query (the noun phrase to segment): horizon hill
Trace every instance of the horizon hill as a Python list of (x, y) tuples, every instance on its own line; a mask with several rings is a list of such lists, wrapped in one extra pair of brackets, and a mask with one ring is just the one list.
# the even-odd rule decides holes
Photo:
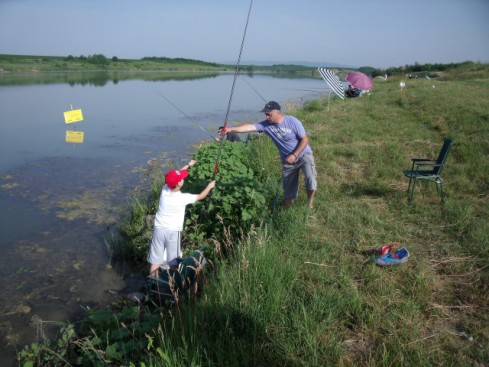
[[(102, 54), (97, 54), (86, 56), (45, 56), (0, 54), (0, 74), (7, 73), (75, 72), (84, 71), (168, 71), (175, 72), (180, 71), (197, 72), (228, 72), (235, 71), (237, 65), (231, 64), (222, 64), (192, 59), (182, 58), (154, 57), (144, 57), (140, 59), (120, 59), (115, 56), (108, 58)], [(354, 67), (326, 63), (321, 66), (340, 71), (357, 70), (373, 77), (388, 75), (421, 74), (425, 76), (436, 77), (435, 73), (482, 63), (470, 61), (459, 63), (437, 64), (421, 64), (405, 65), (383, 69), (379, 69), (370, 66)], [(281, 73), (305, 75), (311, 75), (315, 77), (320, 77), (315, 63), (303, 62), (307, 65), (285, 64), (277, 64), (269, 65), (257, 64), (239, 65), (239, 71), (246, 73)]]

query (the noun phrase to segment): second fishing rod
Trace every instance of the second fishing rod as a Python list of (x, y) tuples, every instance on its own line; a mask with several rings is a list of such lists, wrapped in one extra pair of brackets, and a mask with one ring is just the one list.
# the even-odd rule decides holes
[[(233, 96), (235, 88), (236, 82), (239, 72), (239, 68), (241, 60), (243, 49), (250, 17), (253, 3), (253, 0), (250, 0), (250, 3), (245, 27), (242, 40), (239, 54), (234, 75), (233, 82), (227, 108), (223, 126), (223, 131), (226, 130)], [(215, 164), (213, 173), (216, 177), (218, 170), (221, 154), (223, 144), (225, 139), (221, 139)], [(212, 190), (209, 195), (209, 198), (206, 207), (206, 212), (208, 212), (212, 201), (213, 191), (215, 190)]]

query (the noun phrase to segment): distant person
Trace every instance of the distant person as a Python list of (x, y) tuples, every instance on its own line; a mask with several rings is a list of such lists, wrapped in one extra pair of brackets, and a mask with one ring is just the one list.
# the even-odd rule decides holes
[[(226, 141), (233, 142), (242, 142), (241, 138), (240, 138), (239, 134), (232, 132), (230, 133), (225, 135)], [(215, 138), (216, 141), (220, 141), (221, 138), (225, 138), (221, 136)], [(220, 131), (224, 128), (222, 125), (220, 128), (219, 126), (219, 131)]]
[(181, 232), (183, 228), (185, 213), (185, 209), (188, 204), (193, 204), (198, 201), (203, 200), (215, 186), (215, 181), (211, 181), (203, 191), (199, 194), (182, 193), (180, 188), (184, 185), (184, 181), (188, 174), (188, 169), (196, 163), (195, 159), (191, 161), (179, 170), (172, 170), (167, 173), (165, 177), (165, 184), (161, 192), (158, 209), (155, 219), (152, 241), (147, 261), (151, 264), (149, 274), (151, 276), (158, 276), (158, 270), (160, 267), (164, 269), (178, 266), (178, 258), (181, 258), (182, 254), (180, 243), (181, 241)]
[(279, 151), (282, 164), (282, 181), (284, 193), (284, 207), (290, 207), (298, 195), (299, 181), (299, 172), (302, 170), (305, 180), (305, 186), (308, 198), (308, 206), (313, 209), (313, 200), (317, 187), (316, 170), (313, 153), (309, 144), (309, 140), (301, 121), (293, 116), (282, 114), (280, 105), (274, 101), (269, 101), (260, 112), (265, 113), (267, 119), (255, 124), (247, 124), (220, 130), (221, 134), (256, 132), (265, 132), (273, 140)]
[(355, 88), (350, 84), (349, 84), (348, 88), (345, 92), (345, 94), (349, 97), (357, 97), (361, 95), (361, 91), (359, 89)]

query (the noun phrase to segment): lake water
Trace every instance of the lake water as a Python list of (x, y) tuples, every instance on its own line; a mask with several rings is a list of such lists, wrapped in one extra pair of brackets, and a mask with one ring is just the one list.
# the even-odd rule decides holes
[[(97, 73), (71, 74), (54, 73), (28, 76), (0, 74), (0, 288), (1, 292), (0, 321), (0, 354), (7, 365), (14, 365), (15, 350), (33, 341), (43, 332), (51, 336), (57, 321), (75, 321), (87, 307), (99, 307), (137, 289), (145, 278), (126, 264), (113, 263), (106, 244), (115, 233), (134, 192), (145, 188), (145, 170), (150, 159), (159, 159), (177, 168), (186, 163), (201, 142), (208, 142), (225, 120), (234, 74), (167, 74), (159, 73), (119, 74)], [(268, 75), (240, 75), (237, 79), (228, 121), (254, 122), (264, 118), (259, 111), (267, 100), (297, 104), (330, 93), (322, 79), (306, 78), (280, 78)], [(73, 109), (82, 109), (83, 121), (66, 125), (63, 113)], [(84, 143), (65, 143), (66, 131), (84, 132)], [(32, 326), (33, 317), (52, 322), (39, 329)]]

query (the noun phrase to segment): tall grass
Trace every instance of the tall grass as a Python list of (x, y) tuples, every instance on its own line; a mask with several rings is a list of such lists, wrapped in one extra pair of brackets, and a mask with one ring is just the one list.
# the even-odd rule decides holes
[[(242, 241), (235, 258), (229, 260), (207, 286), (198, 307), (184, 308), (183, 313), (198, 314), (189, 337), (200, 351), (201, 365), (281, 365), (301, 366), (324, 365), (439, 365), (466, 366), (486, 363), (488, 359), (488, 228), (487, 191), (489, 143), (488, 139), (487, 70), (485, 82), (474, 80), (412, 80), (402, 92), (398, 80), (377, 83), (373, 92), (362, 98), (336, 102), (316, 101), (314, 106), (296, 112), (308, 131), (318, 167), (319, 188), (316, 199), (317, 209), (311, 213), (305, 211), (306, 199), (303, 190), (296, 206), (287, 211), (278, 211), (251, 240)], [(456, 144), (448, 160), (444, 173), (447, 196), (445, 205), (441, 204), (434, 184), (421, 185), (416, 193), (414, 206), (407, 206), (406, 181), (401, 170), (409, 168), (411, 157), (436, 157), (445, 136), (453, 138)], [(390, 268), (376, 267), (364, 251), (395, 241), (409, 250), (412, 255), (406, 264)], [(259, 162), (269, 169), (273, 156), (264, 153), (265, 160)], [(180, 342), (165, 347), (176, 349)], [(259, 141), (258, 151), (266, 150)]]
[[(305, 124), (315, 153), (318, 170), (319, 187), (316, 198), (317, 209), (311, 213), (306, 210), (306, 197), (302, 191), (297, 205), (288, 211), (279, 210), (251, 237), (243, 238), (234, 257), (223, 264), (207, 286), (198, 306), (183, 307), (182, 313), (188, 316), (181, 321), (176, 343), (165, 343), (166, 350), (179, 350), (183, 344), (187, 352), (171, 362), (198, 361), (198, 365), (260, 366), (379, 365), (431, 365), (466, 366), (486, 363), (488, 359), (488, 232), (487, 186), (489, 145), (488, 141), (487, 68), (484, 82), (473, 80), (410, 80), (403, 92), (399, 88), (399, 79), (378, 83), (371, 94), (362, 98), (332, 103), (317, 101), (299, 111), (293, 111)], [(443, 140), (448, 135), (457, 142), (444, 171), (447, 195), (446, 203), (442, 206), (435, 188), (427, 184), (418, 188), (413, 206), (407, 206), (406, 181), (401, 170), (409, 168), (411, 157), (436, 157)], [(374, 265), (365, 251), (396, 241), (411, 252), (410, 261), (397, 267), (381, 268)], [(258, 162), (268, 172), (276, 171), (275, 148), (264, 139), (252, 141)]]

